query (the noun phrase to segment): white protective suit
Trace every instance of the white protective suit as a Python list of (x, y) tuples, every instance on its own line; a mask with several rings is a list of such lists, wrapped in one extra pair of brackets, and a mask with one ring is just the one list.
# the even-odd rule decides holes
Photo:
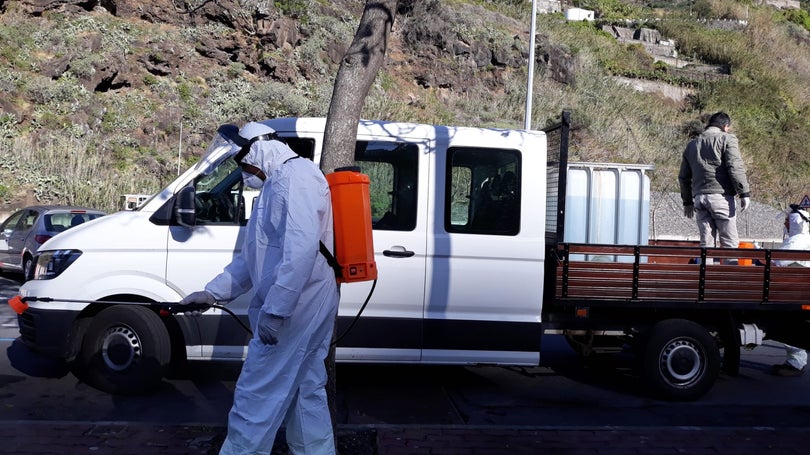
[[(249, 344), (246, 358), (235, 388), (234, 401), (228, 417), (228, 434), (219, 454), (267, 454), (271, 452), (278, 429), (284, 422), (289, 449), (296, 454), (335, 454), (331, 419), (325, 389), (327, 375), (324, 362), (329, 350), (339, 299), (339, 293), (333, 270), (319, 251), (319, 240), (331, 247), (333, 240), (333, 221), (329, 187), (323, 174), (312, 161), (300, 158), (284, 143), (274, 140), (261, 140), (253, 144), (242, 162), (256, 166), (267, 176), (247, 225), (247, 231), (241, 253), (217, 276), (204, 287), (217, 301), (228, 301), (248, 291), (254, 292), (249, 308), (249, 318), (254, 335)], [(259, 337), (257, 328), (260, 312), (284, 318), (274, 345), (264, 344)], [(274, 130), (262, 124), (249, 123), (239, 132), (242, 137), (251, 138)]]
[[(779, 249), (787, 249), (810, 250), (810, 224), (805, 219), (809, 217), (807, 211), (798, 208), (798, 211), (793, 211), (787, 215), (787, 237)], [(805, 350), (786, 344), (786, 363), (801, 371), (807, 365), (807, 353)], [(810, 261), (775, 261), (777, 266), (802, 266), (806, 267), (810, 266)]]

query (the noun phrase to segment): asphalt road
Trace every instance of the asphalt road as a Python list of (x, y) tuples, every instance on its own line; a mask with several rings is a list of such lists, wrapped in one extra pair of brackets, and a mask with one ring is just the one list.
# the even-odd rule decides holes
[[(770, 343), (743, 354), (741, 371), (738, 377), (721, 376), (712, 390), (701, 400), (689, 403), (669, 403), (645, 397), (637, 378), (619, 363), (584, 367), (561, 339), (549, 336), (546, 345), (548, 366), (530, 368), (363, 365), (339, 364), (337, 371), (338, 424), (508, 425), (562, 427), (643, 427), (647, 426), (756, 427), (810, 427), (810, 377), (782, 378), (769, 375), (770, 364), (783, 362), (784, 351), (781, 345)], [(86, 386), (68, 373), (34, 357), (17, 340), (16, 317), (5, 302), (16, 290), (18, 283), (6, 276), (0, 276), (0, 346), (4, 354), (0, 356), (0, 420), (33, 421), (95, 421), (225, 425), (239, 364), (195, 364), (177, 377), (167, 379), (155, 394), (144, 397), (111, 396)]]

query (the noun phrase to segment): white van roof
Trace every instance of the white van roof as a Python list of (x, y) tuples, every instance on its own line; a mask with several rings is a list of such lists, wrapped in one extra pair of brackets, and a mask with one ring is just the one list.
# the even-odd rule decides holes
[[(361, 119), (358, 126), (358, 135), (386, 136), (395, 137), (429, 139), (445, 136), (454, 136), (460, 133), (475, 136), (485, 136), (494, 134), (500, 137), (509, 136), (521, 136), (526, 134), (543, 135), (543, 131), (508, 130), (510, 129), (447, 126), (432, 125), (404, 122), (396, 122)], [(323, 133), (326, 121), (325, 117), (288, 117), (261, 121), (282, 134), (286, 132), (309, 133)]]

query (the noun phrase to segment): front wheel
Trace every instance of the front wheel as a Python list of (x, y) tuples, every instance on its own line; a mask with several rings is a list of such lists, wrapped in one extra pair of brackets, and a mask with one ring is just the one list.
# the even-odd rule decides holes
[(114, 394), (132, 395), (145, 393), (154, 389), (161, 380), (171, 360), (171, 344), (168, 332), (160, 317), (147, 307), (133, 304), (113, 306), (102, 311), (94, 317), (87, 330), (74, 370), (78, 377), (97, 389)]
[(698, 399), (710, 390), (719, 374), (720, 366), (720, 358), (719, 349), (714, 339), (703, 326), (691, 321), (680, 319), (672, 319), (659, 322), (652, 327), (643, 358), (643, 376), (654, 394), (665, 399), (680, 401), (692, 401)]

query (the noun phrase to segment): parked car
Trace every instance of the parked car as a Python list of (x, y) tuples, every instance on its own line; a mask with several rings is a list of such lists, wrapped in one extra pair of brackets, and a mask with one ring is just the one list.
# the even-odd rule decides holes
[(52, 237), (66, 230), (105, 215), (105, 212), (85, 207), (63, 206), (29, 206), (14, 213), (0, 224), (0, 271), (18, 272), (23, 274), (23, 279), (27, 280), (32, 272), (35, 254), (39, 247)]

